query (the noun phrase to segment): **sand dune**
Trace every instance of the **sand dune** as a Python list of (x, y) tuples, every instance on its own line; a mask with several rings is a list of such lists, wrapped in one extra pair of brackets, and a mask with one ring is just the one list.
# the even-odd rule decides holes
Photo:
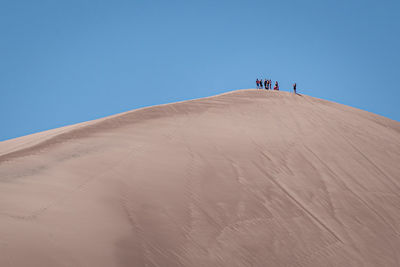
[(141, 109), (90, 122), (53, 130), (0, 143), (0, 266), (216, 266), (400, 266), (400, 123), (354, 108), (310, 97), (262, 90), (242, 90), (213, 97)]

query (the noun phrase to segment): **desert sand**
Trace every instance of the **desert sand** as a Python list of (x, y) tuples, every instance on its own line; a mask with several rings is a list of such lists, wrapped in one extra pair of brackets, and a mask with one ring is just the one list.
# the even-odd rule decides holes
[(261, 90), (240, 90), (212, 97), (134, 110), (102, 119), (0, 142), (0, 266), (38, 266), (42, 267), (75, 266), (89, 267), (136, 266), (310, 266), (400, 266), (400, 123), (365, 111), (303, 95)]

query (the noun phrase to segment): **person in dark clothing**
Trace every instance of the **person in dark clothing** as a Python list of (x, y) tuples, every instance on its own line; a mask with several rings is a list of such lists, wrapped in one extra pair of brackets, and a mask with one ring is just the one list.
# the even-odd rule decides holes
[(274, 90), (278, 90), (279, 92), (279, 86), (277, 80), (274, 87)]
[(268, 82), (269, 81), (265, 79), (264, 82), (264, 86), (266, 90), (267, 88)]
[(272, 82), (270, 78), (269, 83), (269, 88), (271, 91), (272, 87)]
[(260, 82), (260, 86), (259, 89), (262, 89), (263, 87), (263, 80), (261, 78)]
[(293, 87), (294, 93), (297, 94), (296, 90), (297, 84), (295, 83), (294, 82)]
[(256, 81), (257, 87), (258, 90), (259, 88), (260, 80), (259, 82), (258, 77)]

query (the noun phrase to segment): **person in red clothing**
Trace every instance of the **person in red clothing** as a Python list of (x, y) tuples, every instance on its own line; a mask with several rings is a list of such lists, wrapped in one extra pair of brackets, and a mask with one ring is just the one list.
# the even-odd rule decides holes
[(260, 82), (258, 79), (258, 77), (256, 81), (257, 86), (257, 90), (259, 88)]
[(277, 80), (274, 87), (274, 90), (279, 90), (279, 86)]

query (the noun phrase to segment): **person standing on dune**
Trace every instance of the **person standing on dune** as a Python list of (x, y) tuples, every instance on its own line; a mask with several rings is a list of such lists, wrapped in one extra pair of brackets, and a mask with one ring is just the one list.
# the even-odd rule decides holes
[(259, 85), (260, 81), (259, 82), (258, 77), (256, 81), (257, 87), (257, 89), (259, 89)]
[(268, 80), (266, 78), (264, 81), (264, 86), (266, 90), (267, 88)]
[(260, 85), (259, 89), (262, 89), (263, 87), (263, 81), (264, 80), (260, 79)]
[(269, 89), (272, 89), (272, 82), (270, 78), (269, 83)]
[(295, 82), (293, 85), (293, 90), (295, 94), (297, 94), (296, 89), (297, 85)]

